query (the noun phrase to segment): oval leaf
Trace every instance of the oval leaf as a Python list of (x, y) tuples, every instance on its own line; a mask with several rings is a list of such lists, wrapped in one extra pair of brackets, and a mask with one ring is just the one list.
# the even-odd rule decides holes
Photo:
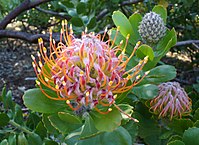
[[(133, 34), (133, 30), (131, 24), (127, 18), (122, 12), (118, 11), (114, 11), (112, 17), (114, 23), (117, 27), (120, 26), (120, 30), (121, 34), (125, 37), (129, 34), (130, 34), (130, 38), (129, 41), (133, 39), (132, 34)], [(136, 43), (136, 41), (134, 40), (135, 42), (133, 43)]]
[(129, 17), (129, 20), (131, 24), (133, 30), (132, 35), (135, 40), (136, 41), (142, 40), (141, 39), (141, 37), (138, 31), (141, 20), (142, 22), (142, 18), (141, 14), (137, 13), (135, 13)]
[(136, 51), (136, 54), (138, 58), (143, 59), (144, 59), (145, 56), (148, 56), (151, 61), (152, 61), (154, 57), (154, 53), (152, 48), (149, 46), (145, 44), (141, 45)]
[[(48, 98), (43, 94), (39, 88), (34, 88), (36, 89), (31, 89), (25, 92), (24, 97), (23, 95), (23, 99), (25, 106), (34, 111), (36, 111), (42, 113), (54, 113), (62, 110), (66, 108), (66, 103), (63, 101), (52, 100)], [(46, 92), (50, 92), (48, 91), (46, 90)]]
[(188, 145), (198, 145), (199, 141), (199, 128), (197, 128), (193, 127), (195, 128), (190, 128), (184, 132), (183, 137), (183, 139), (182, 139), (185, 144)]
[(118, 127), (117, 129), (112, 132), (107, 132), (102, 135), (103, 137), (101, 139), (101, 144), (104, 145), (113, 145), (111, 144), (118, 145), (132, 145), (132, 140), (130, 135), (128, 131), (122, 127)]
[(95, 112), (91, 113), (91, 116), (94, 122), (96, 128), (100, 131), (112, 131), (118, 127), (121, 123), (122, 117), (120, 112), (115, 108), (113, 108), (112, 111), (107, 114), (101, 114), (97, 112)]
[(166, 25), (167, 14), (167, 11), (162, 5), (158, 5), (154, 7), (152, 11), (160, 15)]
[(73, 115), (69, 113), (63, 112), (58, 112), (58, 115), (60, 119), (68, 123), (77, 124), (81, 124), (82, 123), (80, 119), (76, 116)]
[(48, 116), (48, 118), (52, 125), (54, 127), (62, 133), (64, 134), (69, 133), (69, 132), (74, 130), (80, 127), (81, 125), (82, 124), (78, 124), (70, 123), (66, 121), (61, 120), (57, 114), (53, 114), (53, 115)]
[(168, 65), (162, 65), (158, 66), (150, 70), (150, 72), (144, 79), (140, 84), (147, 84), (145, 83), (152, 84), (150, 83), (154, 84), (157, 84), (171, 80), (175, 78), (176, 76), (176, 70), (174, 66)]
[(149, 100), (155, 98), (158, 94), (158, 87), (156, 85), (150, 84), (146, 84), (141, 86), (135, 87), (134, 86), (132, 90), (133, 94), (134, 94), (141, 99), (144, 99)]
[(0, 125), (1, 127), (5, 126), (9, 123), (10, 119), (7, 114), (3, 113), (0, 113)]
[(72, 17), (71, 20), (70, 20), (73, 25), (77, 27), (80, 27), (84, 25), (82, 19), (78, 17)]
[(168, 145), (185, 145), (182, 141), (178, 140), (174, 140), (176, 141), (169, 142)]

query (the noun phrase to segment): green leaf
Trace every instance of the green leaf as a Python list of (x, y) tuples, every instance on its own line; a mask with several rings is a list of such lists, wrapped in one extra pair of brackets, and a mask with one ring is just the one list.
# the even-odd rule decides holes
[(11, 111), (14, 112), (14, 108), (15, 104), (12, 99), (12, 92), (10, 91), (9, 90), (6, 94), (6, 86), (4, 86), (2, 90), (1, 97), (0, 98), (0, 102), (2, 100), (4, 108), (9, 109), (13, 110)]
[(96, 25), (96, 17), (92, 17), (94, 18), (91, 18), (87, 26), (89, 30), (94, 28)]
[(141, 99), (149, 100), (155, 98), (158, 94), (158, 87), (156, 85), (150, 84), (146, 84), (144, 85), (133, 87), (132, 92), (134, 94)]
[(27, 119), (26, 126), (31, 129), (34, 130), (38, 124), (41, 120), (40, 116), (35, 113), (30, 113)]
[(130, 136), (131, 134), (132, 142), (134, 143), (138, 134), (138, 124), (133, 121), (130, 121), (126, 124), (122, 126), (129, 132)]
[(55, 134), (59, 133), (58, 132), (58, 130), (54, 127), (52, 125), (48, 118), (49, 115), (47, 114), (43, 114), (42, 117), (42, 121), (44, 124), (45, 128), (46, 128), (48, 133)]
[[(161, 139), (160, 141), (159, 137), (161, 134), (161, 130), (157, 123), (157, 121), (153, 119), (151, 119), (145, 116), (145, 114), (137, 113), (139, 112), (134, 112), (135, 118), (137, 118), (139, 120), (138, 127), (139, 125), (138, 134), (139, 136), (144, 139), (145, 143), (151, 145), (157, 145), (161, 144)], [(142, 110), (145, 108), (141, 108)], [(145, 113), (149, 114), (146, 112), (145, 112)]]
[(179, 140), (174, 140), (176, 141), (172, 141), (167, 144), (169, 145), (185, 145), (184, 142), (183, 142)]
[(148, 56), (151, 61), (152, 61), (154, 57), (154, 53), (152, 48), (149, 46), (145, 44), (141, 45), (136, 51), (136, 56), (141, 59), (144, 59), (145, 56)]
[(5, 139), (1, 141), (0, 144), (1, 145), (9, 145), (7, 139)]
[(162, 65), (158, 66), (150, 70), (150, 72), (144, 79), (140, 84), (147, 84), (145, 83), (153, 84), (157, 84), (171, 80), (175, 78), (176, 76), (176, 70), (174, 66), (168, 65)]
[(128, 131), (124, 128), (120, 126), (121, 127), (119, 127), (112, 132), (107, 132), (103, 134), (102, 133), (101, 144), (104, 145), (132, 145), (132, 139)]
[(132, 14), (129, 18), (129, 20), (131, 24), (133, 30), (132, 35), (136, 42), (137, 41), (141, 40), (141, 37), (138, 31), (141, 20), (142, 22), (142, 18), (141, 14), (137, 13)]
[(177, 140), (182, 140), (182, 136), (178, 135), (173, 135), (169, 138), (168, 142), (171, 142)]
[(80, 136), (81, 141), (83, 139), (89, 138), (89, 137), (98, 135), (100, 133), (95, 127), (93, 120), (90, 116), (89, 114), (85, 119), (85, 122)]
[(86, 4), (83, 2), (79, 2), (76, 8), (78, 14), (82, 14), (86, 12)]
[(84, 25), (82, 19), (78, 17), (72, 17), (70, 20), (73, 25), (77, 27), (85, 26)]
[(10, 134), (8, 138), (8, 141), (9, 145), (16, 145), (17, 141), (16, 143), (16, 134)]
[(195, 111), (194, 116), (195, 121), (196, 120), (199, 120), (199, 108)]
[(91, 116), (94, 122), (96, 128), (100, 131), (108, 131), (108, 132), (112, 131), (118, 127), (121, 123), (122, 117), (120, 112), (115, 108), (113, 108), (112, 111), (107, 114), (101, 114), (97, 112), (91, 112)]
[(58, 115), (61, 120), (70, 124), (82, 124), (82, 122), (78, 117), (73, 115), (69, 113), (63, 112), (58, 112)]
[(159, 41), (156, 48), (155, 55), (159, 61), (160, 59), (161, 58), (165, 55), (166, 55), (166, 54), (170, 49), (172, 47), (176, 44), (177, 40), (177, 36), (174, 27), (172, 30), (168, 31), (164, 37)]
[(41, 121), (40, 121), (37, 126), (35, 130), (35, 133), (39, 135), (41, 138), (42, 139), (44, 139), (47, 135), (47, 130), (44, 126), (43, 122)]
[(195, 128), (190, 128), (184, 132), (183, 137), (182, 139), (185, 144), (188, 145), (198, 145), (199, 141), (199, 128), (197, 128), (193, 127)]
[(114, 23), (118, 28), (118, 26), (120, 27), (120, 31), (123, 36), (125, 37), (129, 34), (130, 34), (130, 38), (129, 41), (132, 41), (134, 45), (136, 44), (136, 40), (134, 40), (132, 35), (133, 33), (133, 29), (131, 25), (131, 24), (127, 18), (122, 12), (118, 11), (114, 11), (112, 17)]
[(2, 127), (8, 125), (8, 124), (10, 120), (10, 119), (6, 113), (0, 113), (0, 127)]
[(28, 145), (28, 142), (24, 134), (24, 133), (21, 132), (18, 136), (18, 145)]
[(38, 135), (34, 133), (30, 134), (29, 133), (27, 137), (28, 141), (28, 145), (42, 145), (42, 141), (39, 135)]
[(49, 116), (48, 117), (48, 118), (52, 125), (54, 127), (62, 133), (65, 134), (77, 129), (77, 128), (81, 127), (82, 124), (78, 124), (69, 122), (66, 121), (68, 120), (64, 120), (64, 121), (60, 119), (61, 118), (57, 115), (59, 114), (54, 114)]
[(14, 121), (19, 124), (22, 125), (23, 125), (24, 122), (23, 115), (21, 107), (17, 104), (15, 106), (15, 110)]
[(195, 84), (193, 84), (193, 88), (197, 91), (198, 94), (199, 92), (199, 83)]
[(194, 127), (195, 127), (199, 128), (199, 120), (198, 120), (194, 123)]
[[(36, 89), (31, 89), (25, 92), (24, 97), (23, 95), (23, 99), (25, 106), (34, 111), (36, 111), (42, 113), (54, 113), (62, 110), (66, 108), (66, 103), (64, 101), (60, 101), (54, 100), (48, 98), (43, 94), (39, 88), (34, 88)], [(50, 93), (50, 91), (46, 90), (44, 91), (48, 93)]]
[(43, 142), (45, 143), (41, 145), (58, 145), (58, 143), (54, 141), (50, 140), (47, 140), (47, 139)]
[(159, 5), (155, 6), (152, 10), (154, 12), (160, 15), (166, 25), (167, 14), (167, 10), (161, 5)]
[(175, 120), (171, 120), (173, 121), (168, 125), (172, 130), (180, 135), (182, 135), (184, 131), (190, 127), (193, 127), (193, 122), (189, 119), (173, 119)]

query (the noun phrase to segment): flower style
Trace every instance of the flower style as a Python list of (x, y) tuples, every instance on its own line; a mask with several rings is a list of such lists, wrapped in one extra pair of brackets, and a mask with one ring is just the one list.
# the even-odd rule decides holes
[[(65, 100), (67, 105), (74, 111), (83, 106), (89, 107), (90, 109), (94, 109), (103, 114), (105, 114), (111, 111), (111, 106), (116, 104), (114, 103), (118, 93), (122, 93), (127, 91), (137, 84), (146, 76), (148, 72), (141, 76), (139, 74), (149, 57), (146, 57), (142, 60), (135, 67), (128, 71), (125, 71), (127, 64), (134, 54), (140, 43), (139, 41), (133, 50), (132, 54), (128, 57), (125, 55), (125, 51), (129, 38), (129, 34), (126, 38), (126, 42), (124, 48), (122, 49), (123, 40), (118, 46), (113, 46), (116, 39), (115, 35), (113, 42), (111, 42), (109, 33), (109, 39), (104, 42), (107, 31), (102, 35), (96, 35), (92, 32), (87, 35), (86, 30), (82, 34), (81, 39), (73, 37), (72, 25), (70, 25), (69, 34), (67, 27), (67, 21), (63, 21), (60, 37), (60, 42), (56, 45), (55, 41), (52, 38), (52, 31), (50, 31), (50, 48), (48, 53), (43, 44), (43, 41), (40, 37), (39, 42), (40, 52), (37, 53), (38, 58), (32, 57), (33, 61), (32, 64), (38, 79), (37, 79), (36, 83), (47, 97), (54, 100)], [(58, 94), (55, 98), (47, 93), (46, 88), (54, 91)], [(116, 33), (117, 36), (119, 29), (119, 26)]]
[(181, 88), (180, 84), (177, 82), (166, 82), (168, 83), (163, 83), (158, 86), (159, 88), (159, 95), (150, 102), (150, 106), (151, 106), (150, 110), (154, 112), (155, 114), (159, 114), (159, 117), (162, 117), (169, 116), (171, 121), (173, 117), (182, 117), (182, 115), (188, 115), (191, 111), (191, 107), (192, 105), (191, 100), (186, 93), (183, 88)]

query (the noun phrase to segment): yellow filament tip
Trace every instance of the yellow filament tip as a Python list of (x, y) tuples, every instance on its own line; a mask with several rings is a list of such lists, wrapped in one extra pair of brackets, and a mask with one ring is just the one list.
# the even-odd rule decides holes
[(40, 82), (37, 80), (35, 81), (37, 85), (40, 85)]
[(67, 99), (66, 104), (70, 104), (70, 101), (68, 100)]
[(144, 73), (146, 74), (144, 75), (148, 75), (150, 72), (150, 71), (148, 71)]
[(39, 62), (39, 66), (42, 68), (43, 65), (42, 64), (40, 60)]
[(55, 85), (55, 89), (59, 89), (59, 86), (57, 85)]
[(87, 98), (88, 97), (90, 93), (89, 92), (88, 90), (86, 93)]
[(129, 39), (130, 38), (130, 34), (129, 33), (126, 37), (126, 39)]
[(66, 21), (62, 20), (62, 26), (64, 26), (65, 22)]
[(110, 87), (113, 83), (113, 81), (110, 81), (108, 84)]
[(120, 30), (120, 26), (118, 26), (117, 29), (118, 32)]
[(34, 62), (32, 62), (32, 63), (33, 68), (37, 67), (36, 66)]
[(108, 29), (106, 26), (104, 33), (105, 32), (106, 33)]
[(46, 77), (44, 77), (45, 81), (48, 82), (50, 80)]
[(140, 79), (141, 76), (139, 74), (137, 77), (136, 75), (136, 80)]
[(138, 47), (141, 43), (141, 41), (138, 41), (136, 44)]
[(52, 28), (50, 28), (49, 31), (50, 34), (52, 34)]
[(32, 54), (31, 56), (32, 60), (35, 60), (35, 58)]
[(47, 51), (46, 47), (43, 47), (43, 52), (46, 53)]
[(86, 26), (85, 31), (86, 34), (88, 32), (88, 28)]
[(63, 86), (66, 86), (66, 82), (64, 81), (62, 81)]
[(111, 36), (112, 32), (112, 30), (109, 30), (108, 33), (109, 36)]
[(83, 76), (84, 74), (84, 72), (82, 71), (80, 71), (80, 76)]
[(68, 22), (65, 18), (64, 24), (65, 23), (66, 26)]
[(131, 75), (128, 74), (127, 79), (128, 81), (131, 77)]
[(41, 69), (39, 68), (37, 68), (38, 73), (42, 72), (41, 71)]
[(146, 56), (144, 59), (145, 64), (148, 60), (149, 56)]
[(38, 52), (37, 51), (37, 56), (40, 57), (42, 55)]
[(117, 97), (117, 94), (113, 96), (114, 99), (118, 98)]
[(112, 112), (112, 108), (108, 108), (109, 113), (111, 110)]
[(120, 43), (121, 46), (123, 44), (123, 40), (121, 40)]

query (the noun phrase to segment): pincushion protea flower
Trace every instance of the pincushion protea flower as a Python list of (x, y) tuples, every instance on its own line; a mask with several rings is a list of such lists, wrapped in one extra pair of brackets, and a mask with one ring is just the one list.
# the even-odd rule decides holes
[(154, 112), (155, 114), (159, 114), (159, 117), (162, 117), (169, 116), (171, 121), (173, 117), (182, 117), (182, 115), (188, 115), (191, 111), (191, 107), (192, 105), (191, 100), (186, 93), (183, 88), (181, 88), (180, 84), (177, 82), (166, 82), (168, 83), (163, 83), (158, 86), (159, 88), (159, 95), (150, 102), (150, 106), (151, 106), (150, 110)]
[[(146, 72), (142, 77), (139, 74), (149, 57), (146, 57), (135, 67), (128, 71), (125, 70), (127, 64), (134, 54), (140, 43), (140, 42), (137, 43), (131, 55), (128, 58), (124, 53), (128, 42), (129, 36), (127, 36), (125, 46), (122, 50), (122, 40), (119, 46), (114, 46), (115, 37), (112, 43), (110, 39), (105, 42), (103, 41), (107, 31), (106, 29), (103, 36), (92, 33), (87, 34), (86, 32), (82, 32), (82, 37), (79, 39), (73, 36), (72, 26), (70, 26), (70, 33), (68, 33), (67, 25), (67, 21), (62, 22), (62, 26), (60, 38), (60, 42), (56, 45), (55, 41), (52, 38), (52, 31), (50, 31), (50, 45), (49, 56), (47, 50), (44, 46), (41, 37), (39, 40), (40, 52), (37, 53), (38, 57), (38, 63), (34, 56), (32, 56), (34, 70), (38, 78), (36, 83), (47, 97), (54, 100), (65, 100), (67, 105), (74, 111), (83, 106), (89, 107), (90, 109), (94, 109), (103, 114), (110, 112), (113, 104), (121, 111), (115, 103), (116, 98), (118, 93), (122, 93), (127, 91), (140, 82), (147, 74)], [(46, 87), (56, 92), (57, 93), (57, 97), (50, 96), (45, 89)], [(61, 42), (63, 38), (66, 42)], [(132, 84), (128, 82), (132, 80)], [(117, 32), (118, 34), (119, 29), (118, 27)]]

